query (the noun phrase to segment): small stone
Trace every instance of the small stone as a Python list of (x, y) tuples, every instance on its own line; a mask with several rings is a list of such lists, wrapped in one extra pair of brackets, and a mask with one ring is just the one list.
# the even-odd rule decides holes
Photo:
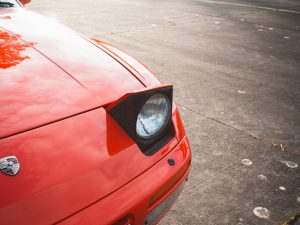
[(254, 163), (250, 160), (248, 159), (243, 159), (242, 158), (241, 163), (246, 166), (250, 166)]
[(300, 197), (297, 197), (297, 202), (300, 203)]
[(297, 168), (298, 166), (298, 164), (290, 161), (280, 161), (288, 167), (291, 168)]
[(261, 174), (257, 176), (259, 177), (258, 178), (261, 180), (267, 180), (267, 177), (265, 175)]
[(220, 156), (224, 154), (220, 151), (213, 151), (213, 154), (217, 156)]
[(256, 207), (255, 209), (254, 207), (253, 213), (258, 217), (264, 219), (268, 219), (270, 216), (270, 212), (267, 208), (261, 207)]
[(240, 90), (236, 91), (241, 94), (245, 94), (246, 92), (247, 91)]
[(283, 186), (281, 186), (280, 185), (279, 190), (286, 191), (286, 188)]
[(284, 36), (284, 39), (290, 39), (290, 37), (288, 36)]

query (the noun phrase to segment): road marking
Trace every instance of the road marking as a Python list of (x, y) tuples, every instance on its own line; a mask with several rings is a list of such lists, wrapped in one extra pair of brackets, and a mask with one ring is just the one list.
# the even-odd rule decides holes
[(277, 11), (283, 12), (290, 13), (300, 14), (300, 11), (289, 10), (285, 9), (275, 8), (269, 7), (257, 6), (245, 4), (236, 3), (226, 2), (219, 1), (207, 0), (197, 0), (195, 1), (209, 3), (215, 4), (213, 3), (219, 4), (230, 5), (246, 7), (262, 9), (266, 10)]

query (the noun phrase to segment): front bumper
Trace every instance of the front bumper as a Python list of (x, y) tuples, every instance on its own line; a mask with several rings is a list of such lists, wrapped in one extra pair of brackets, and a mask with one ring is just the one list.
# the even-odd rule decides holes
[[(187, 140), (186, 136), (173, 150), (147, 171), (117, 190), (95, 203), (60, 222), (60, 224), (85, 224), (110, 225), (116, 223), (116, 224), (145, 225), (143, 224), (151, 225), (156, 223), (168, 210), (179, 195), (182, 189), (182, 184), (185, 180), (190, 170), (191, 156), (191, 152), (188, 140)], [(175, 164), (171, 166), (168, 162), (169, 158), (175, 160)]]

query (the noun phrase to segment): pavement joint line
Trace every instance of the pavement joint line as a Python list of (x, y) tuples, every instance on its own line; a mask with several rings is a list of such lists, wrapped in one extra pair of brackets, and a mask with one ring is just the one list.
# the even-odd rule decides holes
[(236, 130), (245, 134), (249, 136), (254, 139), (258, 140), (264, 143), (272, 146), (277, 149), (279, 149), (284, 152), (287, 152), (294, 155), (300, 156), (295, 150), (290, 148), (286, 146), (283, 147), (283, 145), (274, 143), (271, 141), (248, 132), (244, 130), (238, 128), (234, 126), (228, 124), (212, 117), (205, 114), (199, 112), (183, 105), (178, 103), (176, 103), (177, 105), (186, 109), (189, 111), (199, 115), (206, 118), (223, 125), (232, 129)]
[(275, 8), (271, 7), (257, 6), (245, 4), (236, 3), (228, 2), (219, 1), (205, 0), (195, 0), (198, 2), (203, 2), (207, 3), (218, 4), (231, 5), (236, 6), (247, 7), (261, 9), (275, 11), (290, 13), (300, 14), (300, 11), (289, 10), (287, 9)]

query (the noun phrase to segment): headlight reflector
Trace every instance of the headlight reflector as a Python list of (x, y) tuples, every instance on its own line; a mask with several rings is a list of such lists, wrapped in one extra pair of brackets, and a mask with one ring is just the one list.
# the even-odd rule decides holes
[(138, 115), (136, 123), (136, 131), (139, 137), (145, 139), (149, 139), (155, 136), (160, 133), (160, 131), (164, 129), (166, 125), (167, 125), (170, 118), (171, 110), (171, 105), (170, 101), (165, 95), (161, 94), (155, 94), (148, 99), (141, 109)]

